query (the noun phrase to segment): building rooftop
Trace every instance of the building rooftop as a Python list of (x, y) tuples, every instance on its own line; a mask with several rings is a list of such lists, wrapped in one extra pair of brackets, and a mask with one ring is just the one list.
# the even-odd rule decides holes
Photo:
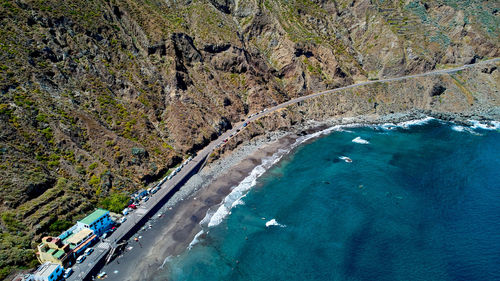
[(54, 270), (60, 265), (48, 262), (47, 262), (38, 267), (38, 268), (34, 273), (34, 275), (41, 277), (49, 277), (50, 274), (54, 272)]
[(62, 259), (60, 258), (63, 257), (65, 253), (65, 252), (61, 250), (58, 250), (52, 255), (58, 259)]
[(81, 223), (89, 225), (96, 221), (98, 219), (102, 216), (109, 212), (108, 211), (103, 209), (98, 209), (80, 221)]
[(74, 252), (78, 252), (80, 249), (85, 248), (88, 246), (86, 245), (90, 243), (97, 237), (96, 235), (92, 235), (87, 241), (81, 244), (77, 247), (74, 249), (73, 250)]
[(66, 240), (65, 238), (65, 242), (69, 244), (74, 244), (76, 245), (80, 243), (80, 242), (94, 232), (92, 230), (87, 228), (83, 228), (83, 229), (76, 233), (74, 233), (67, 238)]

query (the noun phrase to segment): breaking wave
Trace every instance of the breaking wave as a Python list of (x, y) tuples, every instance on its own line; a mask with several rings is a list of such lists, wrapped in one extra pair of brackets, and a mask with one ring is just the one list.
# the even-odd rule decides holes
[(352, 142), (360, 144), (369, 144), (369, 141), (365, 140), (360, 137), (356, 137), (356, 138), (352, 140)]
[(274, 226), (285, 227), (287, 226), (279, 223), (278, 223), (276, 219), (270, 219), (272, 220), (267, 221), (265, 225), (266, 225), (266, 227)]

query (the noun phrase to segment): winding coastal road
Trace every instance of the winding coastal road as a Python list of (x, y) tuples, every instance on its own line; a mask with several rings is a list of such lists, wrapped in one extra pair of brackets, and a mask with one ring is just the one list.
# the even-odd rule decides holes
[(163, 181), (159, 190), (147, 202), (143, 202), (136, 210), (126, 216), (127, 220), (107, 239), (103, 239), (93, 248), (97, 249), (85, 259), (84, 263), (73, 265), (74, 273), (66, 280), (91, 280), (92, 276), (97, 274), (98, 270), (104, 265), (107, 256), (122, 242), (128, 239), (155, 214), (164, 203), (194, 174), (201, 168), (206, 160), (218, 145), (222, 143), (231, 136), (244, 129), (245, 124), (253, 121), (264, 116), (291, 105), (320, 96), (333, 93), (352, 88), (378, 83), (383, 83), (434, 75), (450, 74), (482, 64), (500, 61), (500, 57), (492, 59), (448, 69), (436, 70), (424, 73), (385, 79), (368, 81), (328, 90), (305, 96), (293, 99), (262, 111), (245, 120), (234, 125), (232, 129), (222, 134), (215, 140), (211, 142), (194, 157), (188, 164), (184, 166), (180, 172), (167, 181)]

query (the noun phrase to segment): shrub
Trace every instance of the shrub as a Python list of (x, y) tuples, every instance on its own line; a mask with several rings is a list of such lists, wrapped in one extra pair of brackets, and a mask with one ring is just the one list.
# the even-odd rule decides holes
[(37, 115), (36, 120), (39, 122), (47, 123), (47, 117), (49, 117), (45, 114), (41, 113)]
[(91, 164), (90, 164), (88, 168), (90, 169), (88, 170), (93, 170), (99, 165), (95, 162)]
[(110, 211), (118, 213), (127, 206), (129, 200), (130, 200), (129, 196), (123, 193), (113, 193), (108, 196), (108, 197), (104, 198), (100, 201), (98, 205), (102, 208), (106, 209)]
[(77, 167), (76, 165), (76, 172), (82, 175), (85, 175), (86, 174), (86, 170), (85, 169), (82, 165), (78, 165)]
[(94, 175), (90, 178), (89, 183), (90, 185), (94, 187), (98, 187), (99, 183), (100, 183), (100, 179), (95, 175)]
[(72, 222), (64, 220), (57, 220), (49, 226), (49, 230), (52, 232), (62, 232), (71, 227), (72, 226)]
[(21, 230), (24, 228), (24, 225), (17, 219), (13, 213), (9, 212), (4, 212), (2, 215), (2, 219), (4, 223), (10, 231), (14, 231)]

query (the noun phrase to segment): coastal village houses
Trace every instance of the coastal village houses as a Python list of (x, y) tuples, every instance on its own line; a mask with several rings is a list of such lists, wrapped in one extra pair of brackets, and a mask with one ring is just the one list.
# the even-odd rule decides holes
[(20, 279), (14, 279), (15, 281), (19, 280), (26, 281), (50, 281), (61, 280), (61, 278), (63, 274), (63, 268), (61, 265), (48, 262), (47, 262), (39, 266), (37, 270), (31, 274), (21, 277), (18, 278)]
[(57, 237), (43, 237), (41, 242), (38, 246), (37, 257), (40, 263), (44, 264), (47, 262), (64, 266), (72, 261), (74, 258), (82, 253), (98, 239), (98, 237), (108, 230), (112, 226), (113, 222), (109, 214), (109, 211), (102, 209), (98, 209), (78, 222), (70, 228)]

